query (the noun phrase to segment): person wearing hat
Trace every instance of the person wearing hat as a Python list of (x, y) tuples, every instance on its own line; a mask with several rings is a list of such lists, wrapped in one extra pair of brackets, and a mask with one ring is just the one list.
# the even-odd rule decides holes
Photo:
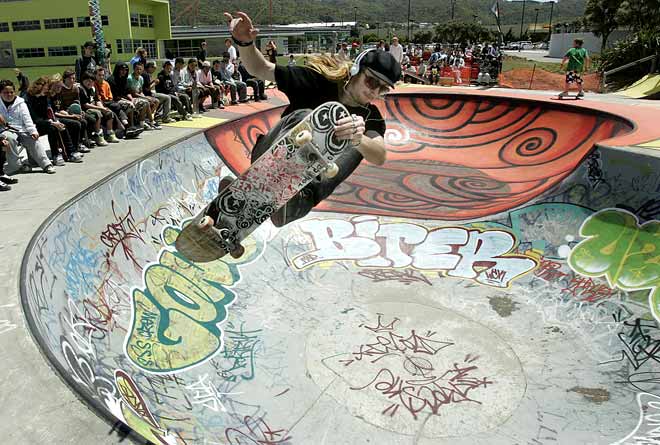
[(214, 84), (211, 69), (211, 65), (210, 61), (204, 61), (201, 65), (201, 69), (198, 73), (198, 77), (200, 84), (200, 91), (203, 91), (203, 95), (210, 96), (211, 98), (211, 108), (218, 108), (223, 109), (224, 107), (222, 100), (222, 93), (223, 89), (218, 85)]
[(282, 119), (269, 133), (258, 140), (252, 152), (252, 163), (268, 149), (281, 133), (289, 129), (306, 116), (311, 110), (329, 101), (339, 101), (351, 112), (351, 116), (339, 120), (335, 129), (335, 137), (340, 140), (349, 140), (353, 144), (338, 158), (339, 174), (332, 178), (317, 179), (302, 190), (283, 207), (271, 215), (272, 222), (279, 227), (304, 216), (315, 206), (332, 194), (336, 187), (349, 177), (363, 159), (372, 164), (381, 165), (387, 160), (384, 139), (386, 124), (380, 112), (373, 102), (392, 89), (401, 76), (401, 67), (389, 52), (370, 50), (360, 53), (353, 62), (326, 55), (310, 56), (308, 63), (305, 67), (277, 65), (266, 60), (253, 43), (259, 34), (249, 17), (241, 11), (235, 16), (225, 12), (234, 43), (241, 48), (241, 57), (247, 70), (259, 79), (277, 82), (278, 88), (289, 98), (289, 104), (283, 112)]
[(91, 41), (86, 41), (83, 46), (83, 54), (77, 58), (75, 65), (75, 72), (76, 80), (79, 84), (81, 82), (82, 74), (83, 72), (87, 72), (94, 76), (97, 64), (97, 63), (94, 57), (94, 53), (96, 49), (97, 45)]

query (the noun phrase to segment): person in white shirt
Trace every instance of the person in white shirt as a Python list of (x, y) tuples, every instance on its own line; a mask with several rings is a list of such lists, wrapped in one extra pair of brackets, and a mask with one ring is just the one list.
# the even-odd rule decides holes
[(238, 56), (236, 49), (233, 45), (231, 39), (227, 38), (226, 40), (225, 38), (225, 44), (227, 51), (229, 55), (229, 62), (233, 64), (237, 62)]
[(403, 59), (403, 48), (399, 43), (398, 37), (394, 36), (392, 39), (392, 43), (391, 43), (389, 51), (390, 53), (395, 59), (399, 64), (401, 64)]
[(204, 91), (203, 95), (211, 95), (211, 108), (225, 108), (221, 101), (222, 95), (222, 88), (219, 86), (214, 84), (211, 72), (211, 63), (205, 60), (202, 64), (202, 69), (197, 71), (198, 80), (201, 85), (200, 90)]
[(340, 48), (337, 53), (337, 57), (344, 60), (350, 60), (350, 57), (346, 42), (342, 42)]

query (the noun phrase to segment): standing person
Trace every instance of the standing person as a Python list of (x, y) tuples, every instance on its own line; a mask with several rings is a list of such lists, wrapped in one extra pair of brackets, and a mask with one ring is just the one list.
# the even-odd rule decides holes
[[(95, 77), (86, 71), (82, 76), (82, 82), (79, 89), (81, 106), (85, 113), (89, 121), (93, 122), (94, 133), (93, 136), (98, 146), (105, 146), (109, 143), (119, 143), (113, 130), (114, 122), (114, 113), (101, 102), (97, 93), (94, 87)], [(107, 139), (104, 137), (103, 130), (104, 126), (107, 132)]]
[(18, 85), (18, 96), (24, 99), (26, 98), (28, 87), (29, 89), (29, 80), (27, 76), (18, 68), (14, 68), (14, 72), (15, 72)]
[[(11, 173), (24, 173), (32, 171), (28, 160), (23, 160), (21, 155), (22, 147), (26, 149), (29, 158), (33, 161), (47, 173), (55, 173), (54, 169), (43, 147), (38, 143), (39, 133), (32, 119), (27, 105), (24, 99), (16, 96), (14, 83), (9, 80), (1, 80), (0, 85), (0, 131), (4, 130), (8, 125), (16, 131), (6, 131), (2, 132), (4, 143), (0, 151), (5, 151), (9, 169)], [(0, 184), (10, 185), (18, 182), (15, 178), (11, 178), (5, 175), (2, 165), (0, 165)], [(0, 161), (4, 164), (4, 159)]]
[(276, 64), (277, 62), (277, 57), (278, 53), (277, 51), (277, 47), (273, 40), (271, 40), (267, 43), (266, 48), (266, 55), (270, 63)]
[(337, 52), (337, 57), (344, 60), (350, 60), (350, 56), (348, 48), (346, 42), (342, 42), (338, 51)]
[[(296, 195), (283, 207), (271, 215), (272, 222), (279, 227), (304, 216), (315, 206), (332, 194), (336, 187), (349, 177), (364, 159), (373, 164), (382, 165), (386, 159), (384, 140), (386, 124), (378, 108), (372, 103), (393, 87), (401, 74), (401, 67), (388, 52), (371, 50), (361, 53), (353, 63), (324, 55), (310, 57), (307, 67), (291, 67), (274, 64), (264, 58), (253, 44), (259, 33), (253, 26), (251, 19), (244, 13), (238, 12), (236, 18), (225, 12), (234, 42), (242, 48), (242, 58), (248, 72), (263, 80), (276, 81), (280, 91), (287, 95), (290, 103), (284, 111), (282, 120), (266, 135), (258, 140), (252, 152), (251, 161), (255, 161), (268, 150), (279, 135), (297, 123), (308, 114), (309, 110), (329, 101), (339, 101), (347, 107), (352, 115), (339, 120), (335, 129), (335, 137), (339, 140), (349, 140), (353, 144), (337, 159), (339, 174), (333, 178), (315, 180)], [(234, 256), (242, 254), (240, 247), (237, 252), (231, 252)]]
[(234, 47), (232, 43), (232, 39), (226, 38), (228, 39), (225, 39), (226, 52), (228, 53), (229, 57), (229, 63), (233, 63), (237, 60), (238, 56), (236, 48)]
[(83, 54), (76, 59), (75, 68), (75, 77), (77, 82), (81, 82), (83, 72), (87, 72), (94, 76), (97, 65), (94, 55), (97, 46), (93, 41), (88, 41), (84, 43), (83, 50)]
[(590, 61), (587, 50), (582, 47), (583, 43), (583, 39), (575, 39), (573, 48), (569, 49), (562, 60), (561, 65), (562, 70), (567, 61), (568, 61), (564, 90), (559, 95), (560, 98), (568, 96), (568, 93), (571, 83), (576, 83), (578, 87), (578, 92), (576, 97), (584, 97), (582, 73), (587, 69), (589, 69)]
[(142, 47), (138, 47), (135, 54), (132, 59), (128, 62), (133, 68), (136, 63), (140, 62), (143, 66), (146, 65), (147, 61), (148, 54), (146, 50)]
[(385, 41), (381, 39), (378, 44), (376, 49), (378, 50), (385, 51)]
[(169, 96), (172, 104), (176, 109), (181, 120), (192, 120), (192, 111), (190, 103), (190, 98), (185, 94), (177, 91), (176, 85), (173, 79), (173, 70), (172, 61), (166, 60), (163, 64), (163, 69), (158, 75), (158, 82), (155, 87), (158, 94), (165, 94)]
[(399, 43), (398, 37), (394, 36), (393, 38), (392, 36), (392, 43), (389, 48), (390, 53), (399, 64), (401, 64), (403, 60), (403, 47)]
[(156, 69), (156, 63), (153, 61), (148, 61), (144, 71), (142, 74), (143, 81), (143, 94), (147, 97), (152, 97), (158, 100), (158, 106), (156, 108), (162, 107), (161, 115), (162, 114), (161, 122), (166, 124), (171, 122), (169, 115), (171, 110), (172, 100), (168, 94), (164, 94), (157, 91), (156, 87), (160, 81), (158, 78), (153, 76)]
[(196, 57), (199, 62), (202, 63), (206, 61), (207, 55), (207, 42), (203, 40), (200, 44), (200, 48), (198, 52)]

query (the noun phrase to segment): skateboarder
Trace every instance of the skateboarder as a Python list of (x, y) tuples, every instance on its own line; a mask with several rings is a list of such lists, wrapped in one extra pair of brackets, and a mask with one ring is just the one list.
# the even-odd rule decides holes
[(589, 69), (590, 59), (586, 49), (582, 48), (583, 40), (579, 39), (574, 39), (574, 47), (568, 50), (561, 63), (561, 70), (568, 60), (568, 65), (566, 74), (564, 91), (559, 94), (560, 99), (568, 96), (569, 87), (571, 83), (576, 83), (578, 87), (578, 92), (576, 96), (578, 98), (584, 97), (582, 73), (587, 69)]
[(390, 90), (401, 76), (401, 67), (388, 52), (371, 50), (363, 52), (352, 62), (323, 55), (309, 58), (308, 64), (304, 67), (277, 65), (265, 59), (254, 43), (259, 31), (253, 27), (251, 19), (244, 13), (238, 12), (235, 17), (225, 12), (234, 44), (240, 47), (241, 59), (247, 70), (257, 78), (276, 82), (279, 89), (287, 95), (290, 103), (283, 113), (281, 121), (266, 135), (259, 138), (252, 152), (252, 162), (269, 149), (282, 133), (293, 127), (313, 109), (329, 101), (339, 101), (351, 112), (351, 116), (340, 120), (335, 128), (337, 140), (351, 140), (353, 148), (349, 148), (336, 162), (339, 167), (339, 174), (331, 179), (317, 179), (306, 187), (270, 218), (277, 228), (305, 216), (312, 208), (332, 194), (336, 187), (355, 170), (363, 159), (380, 166), (387, 160), (384, 142), (385, 122), (377, 107), (371, 103)]

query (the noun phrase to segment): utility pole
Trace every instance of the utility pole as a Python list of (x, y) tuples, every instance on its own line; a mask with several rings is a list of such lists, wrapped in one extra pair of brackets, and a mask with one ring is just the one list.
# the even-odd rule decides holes
[(549, 29), (548, 42), (550, 41), (552, 33), (552, 24), (553, 12), (555, 1), (552, 1), (551, 3), (551, 7), (549, 25)]
[(457, 0), (450, 0), (451, 2), (451, 20), (454, 20), (455, 5), (455, 1)]
[[(537, 31), (537, 24), (538, 20), (539, 8), (535, 8), (535, 13), (536, 11), (535, 18), (535, 19), (533, 31), (534, 35)], [(532, 40), (533, 42), (533, 39), (529, 39)]]
[[(520, 33), (520, 39), (522, 42), (523, 38), (523, 27), (525, 14), (525, 10), (526, 0), (523, 0), (522, 16), (521, 20)], [(520, 51), (520, 48), (519, 49)]]
[(411, 6), (411, 0), (408, 0), (408, 8), (407, 27), (408, 25), (407, 34), (407, 38), (408, 42), (410, 42), (411, 36), (410, 32), (411, 30), (410, 26)]
[(353, 26), (357, 27), (357, 11), (358, 9), (356, 5), (354, 8), (354, 23), (355, 25)]
[(272, 0), (269, 0), (269, 19), (270, 27), (272, 28), (273, 23), (272, 14)]

